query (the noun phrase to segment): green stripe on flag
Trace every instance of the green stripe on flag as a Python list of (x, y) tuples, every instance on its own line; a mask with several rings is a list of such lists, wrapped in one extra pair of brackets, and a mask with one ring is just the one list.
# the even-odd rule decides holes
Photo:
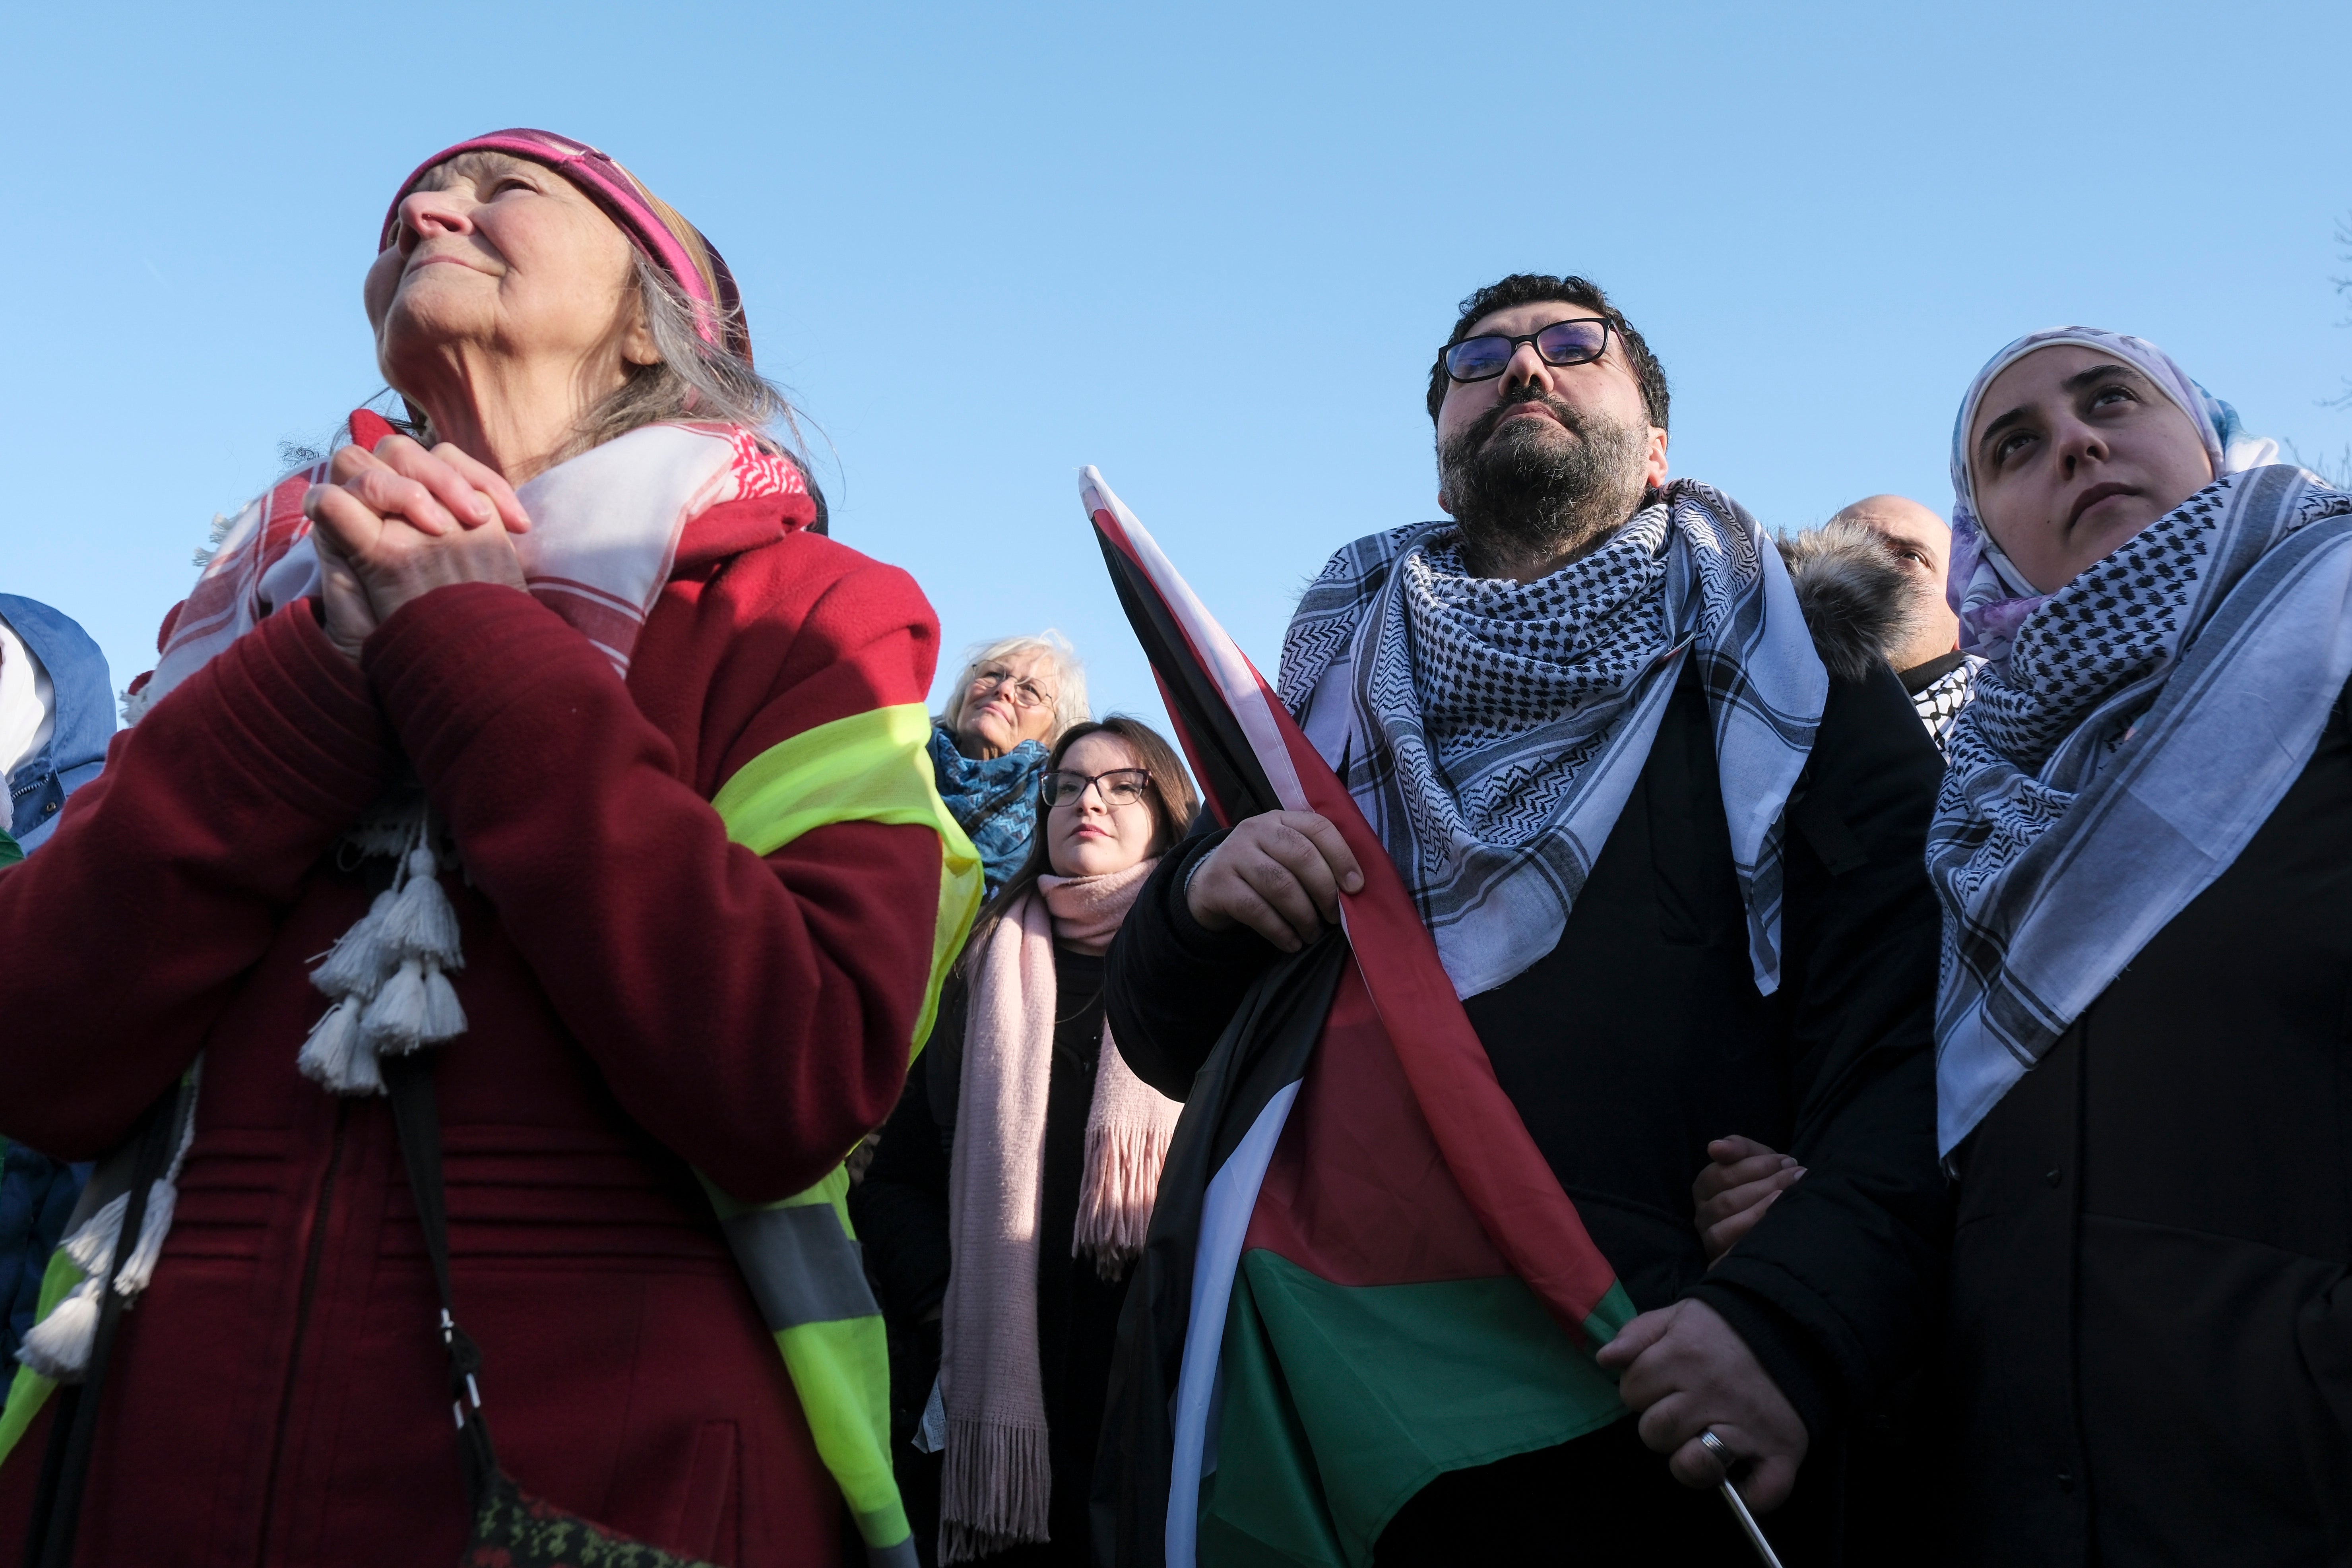
[[(1199, 1559), (1223, 1568), (1307, 1564), (1363, 1568), (1381, 1531), (1404, 1503), (1437, 1475), (1568, 1442), (1626, 1415), (1612, 1378), (1562, 1330), (1533, 1291), (1516, 1276), (1402, 1285), (1338, 1286), (1264, 1248), (1245, 1253), (1233, 1295), (1223, 1344), (1223, 1399), (1214, 1471), (1202, 1487)], [(1634, 1314), (1621, 1287), (1614, 1288), (1586, 1325), (1596, 1348)]]

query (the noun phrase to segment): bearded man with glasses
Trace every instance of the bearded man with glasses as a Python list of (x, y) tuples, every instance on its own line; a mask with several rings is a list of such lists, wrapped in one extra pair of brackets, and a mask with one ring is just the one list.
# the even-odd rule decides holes
[[(1278, 694), (1361, 808), (1413, 896), (1505, 1094), (1637, 1309), (1598, 1355), (1628, 1411), (1554, 1420), (1526, 1400), (1511, 1412), (1442, 1410), (1484, 1344), (1466, 1323), (1397, 1326), (1349, 1374), (1370, 1386), (1406, 1364), (1454, 1365), (1408, 1401), (1453, 1423), (1411, 1466), (1373, 1459), (1368, 1431), (1306, 1436), (1316, 1460), (1295, 1478), (1340, 1560), (1399, 1563), (1517, 1560), (1745, 1563), (1754, 1558), (1714, 1490), (1726, 1466), (1795, 1562), (1832, 1562), (1841, 1527), (1842, 1435), (1852, 1415), (1923, 1362), (1940, 1296), (1948, 1207), (1934, 1156), (1931, 1025), (1939, 918), (1922, 860), (1940, 763), (1874, 642), (1800, 600), (1763, 529), (1719, 490), (1667, 476), (1667, 384), (1641, 334), (1584, 279), (1516, 275), (1471, 296), (1430, 374), (1443, 521), (1394, 528), (1341, 549), (1303, 596), (1284, 645)], [(1113, 946), (1108, 992), (1114, 1038), (1147, 1083), (1181, 1097), (1259, 975), (1323, 934), (1362, 872), (1330, 821), (1278, 811), (1194, 836), (1164, 859)], [(1695, 1225), (1693, 1182), (1734, 1130), (1789, 1151), (1805, 1172), (1712, 1268)], [(1170, 1530), (1206, 1564), (1290, 1529), (1257, 1473), (1202, 1486), (1198, 1531)], [(1310, 1068), (1274, 1156), (1276, 1171), (1312, 1168), (1317, 1085)], [(1227, 1390), (1223, 1453), (1264, 1451)], [(1350, 1277), (1339, 1284), (1424, 1289), (1412, 1280)], [(1118, 1552), (1149, 1528), (1119, 1514)], [(1322, 1213), (1367, 1200), (1329, 1186)], [(1347, 1354), (1336, 1328), (1315, 1353)]]

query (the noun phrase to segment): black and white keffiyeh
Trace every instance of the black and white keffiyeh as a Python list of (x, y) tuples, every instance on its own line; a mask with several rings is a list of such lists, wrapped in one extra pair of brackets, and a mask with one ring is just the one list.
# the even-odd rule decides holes
[[(1950, 730), (1972, 696), (1977, 676), (1988, 661), (1973, 654), (1955, 653), (1950, 666), (1908, 692), (1915, 710), (1931, 739), (1948, 760), (1948, 742)], [(1906, 671), (1904, 678), (1907, 688), (1914, 676)]]
[(2034, 607), (1977, 679), (1973, 696), (1947, 737), (1949, 763), (1928, 841), (1928, 863), (1946, 912), (1937, 1023), (1939, 1148), (1948, 1153), (2172, 917), (2231, 864), (2306, 764), (2352, 668), (2352, 500), (2293, 467), (2268, 465), (2212, 483)]
[(1277, 692), (1361, 807), (1411, 889), (1459, 995), (1473, 995), (1507, 981), (1550, 951), (1643, 764), (1685, 658), (1694, 659), (1712, 712), (1715, 745), (1758, 985), (1768, 994), (1779, 985), (1782, 814), (1820, 724), (1828, 682), (1778, 553), (1751, 515), (1712, 487), (1680, 480), (1657, 492), (1608, 542), (1550, 576), (1525, 584), (1469, 574), (1452, 522), (1420, 523), (1362, 539), (1339, 552), (1304, 595), (1285, 639)]

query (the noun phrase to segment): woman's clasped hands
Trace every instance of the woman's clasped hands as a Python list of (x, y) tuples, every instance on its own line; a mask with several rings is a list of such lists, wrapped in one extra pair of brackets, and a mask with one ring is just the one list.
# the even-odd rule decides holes
[(347, 444), (333, 458), (331, 482), (312, 486), (304, 500), (320, 562), (325, 634), (340, 651), (356, 662), (367, 637), (407, 602), (436, 588), (463, 582), (490, 582), (521, 589), (525, 581), (511, 537), (528, 531), (531, 523), (513, 488), (497, 472), (448, 442), (428, 448), (408, 437), (393, 433), (370, 449)]

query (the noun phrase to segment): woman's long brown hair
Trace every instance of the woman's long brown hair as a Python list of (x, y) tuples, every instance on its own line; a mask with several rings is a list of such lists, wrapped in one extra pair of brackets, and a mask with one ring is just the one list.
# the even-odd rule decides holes
[[(1061, 767), (1065, 755), (1076, 742), (1095, 732), (1108, 732), (1130, 746), (1150, 780), (1145, 797), (1151, 805), (1156, 825), (1150, 855), (1162, 856), (1186, 835), (1199, 808), (1199, 799), (1189, 773), (1173, 746), (1150, 725), (1128, 715), (1111, 714), (1099, 721), (1075, 724), (1059, 737), (1050, 753), (1040, 785)], [(1050, 809), (1041, 798), (1030, 852), (1021, 868), (981, 912), (964, 948), (966, 954), (982, 950), (997, 922), (1035, 888), (1039, 877), (1051, 871), (1045, 820)]]

